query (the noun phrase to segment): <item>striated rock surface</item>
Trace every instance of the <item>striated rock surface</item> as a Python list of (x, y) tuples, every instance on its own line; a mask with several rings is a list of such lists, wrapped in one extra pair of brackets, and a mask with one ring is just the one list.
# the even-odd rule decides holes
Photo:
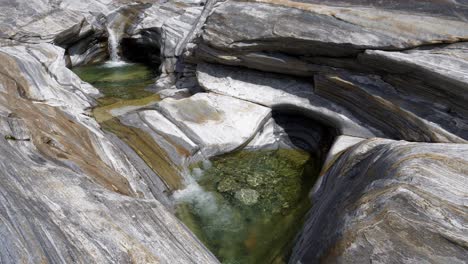
[(340, 156), (332, 167), (325, 171), (316, 186), (312, 196), (314, 204), (309, 214), (309, 218), (296, 246), (290, 263), (361, 263), (370, 261), (384, 263), (466, 263), (467, 251), (467, 214), (466, 210), (467, 198), (466, 194), (468, 178), (466, 168), (467, 164), (468, 144), (437, 144), (398, 142), (382, 139), (371, 139), (358, 144)]
[(358, 58), (364, 64), (370, 65), (384, 72), (383, 74), (386, 81), (408, 94), (422, 96), (437, 103), (436, 107), (441, 108), (440, 111), (444, 111), (453, 115), (466, 116), (467, 112), (466, 103), (468, 99), (468, 81), (467, 77), (468, 69), (468, 58), (467, 54), (468, 44), (465, 42), (448, 45), (438, 46), (433, 48), (421, 49), (417, 49), (404, 52), (367, 51)]
[[(465, 142), (467, 125), (465, 119), (434, 107), (431, 99), (420, 96), (407, 95), (385, 82), (378, 76), (358, 75), (343, 71), (337, 71), (315, 76), (313, 84), (311, 80), (303, 80), (280, 75), (236, 68), (209, 64), (199, 64), (197, 70), (198, 83), (206, 90), (231, 96), (275, 108), (282, 108), (295, 109), (339, 130), (341, 134), (360, 137), (370, 137), (375, 135), (414, 141), (435, 142)], [(361, 104), (363, 100), (367, 102), (366, 108), (362, 108)]]
[(0, 140), (0, 189), (1, 241), (0, 259), (5, 263), (16, 263), (20, 261), (28, 263), (46, 262), (55, 263), (111, 263), (120, 262), (157, 263), (216, 263), (216, 260), (170, 212), (161, 202), (168, 203), (164, 195), (143, 180), (138, 168), (133, 166), (115, 143), (108, 139), (93, 119), (87, 116), (85, 109), (92, 105), (91, 96), (98, 92), (80, 79), (65, 67), (64, 50), (49, 44), (32, 45), (0, 48), (0, 132), (2, 136)]
[[(372, 124), (391, 138), (401, 139), (424, 142), (466, 142), (468, 126), (465, 119), (458, 115), (443, 111), (443, 102), (438, 108), (430, 98), (420, 96), (408, 95), (385, 82), (378, 76), (366, 76), (344, 73), (336, 74), (316, 75), (315, 80), (315, 90), (317, 94), (346, 108), (365, 123)], [(366, 101), (366, 107), (361, 107), (362, 101)]]
[(225, 96), (211, 93), (200, 93), (185, 99), (176, 100), (169, 98), (158, 103), (158, 110), (162, 113), (185, 133), (191, 140), (199, 145), (202, 156), (206, 158), (226, 153), (241, 148), (250, 141), (269, 118), (271, 114), (270, 109), (259, 105)]
[(378, 131), (361, 123), (347, 111), (341, 107), (315, 94), (313, 80), (302, 80), (290, 77), (235, 68), (209, 64), (199, 64), (197, 70), (197, 78), (200, 85), (205, 89), (209, 91), (226, 95), (274, 108), (279, 108), (296, 109), (324, 123), (340, 130), (340, 133), (366, 137), (371, 137), (376, 134), (380, 135)]
[(352, 1), (346, 1), (352, 5), (342, 6), (325, 5), (320, 2), (316, 4), (284, 0), (260, 0), (258, 1), (228, 1), (219, 6), (208, 19), (202, 36), (204, 44), (217, 50), (243, 54), (264, 51), (285, 53), (302, 56), (321, 56), (334, 57), (353, 56), (367, 49), (394, 50), (408, 49), (424, 45), (439, 43), (450, 43), (467, 40), (468, 34), (468, 23), (450, 16), (442, 16), (428, 13), (408, 12), (397, 11), (376, 5), (372, 7), (354, 5)]

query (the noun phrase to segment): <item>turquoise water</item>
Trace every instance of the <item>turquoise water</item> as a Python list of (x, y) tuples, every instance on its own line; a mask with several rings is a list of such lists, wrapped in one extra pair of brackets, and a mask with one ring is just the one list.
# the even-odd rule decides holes
[[(199, 177), (196, 184), (175, 194), (178, 204), (177, 215), (219, 259), (222, 263), (235, 264), (287, 263), (288, 255), (291, 249), (294, 238), (301, 226), (305, 215), (311, 205), (307, 194), (311, 187), (318, 172), (316, 161), (306, 152), (295, 150), (278, 150), (276, 151), (258, 151), (252, 152), (244, 151), (215, 158), (209, 164), (205, 164), (203, 175)], [(201, 164), (193, 165), (193, 175), (199, 175)]]

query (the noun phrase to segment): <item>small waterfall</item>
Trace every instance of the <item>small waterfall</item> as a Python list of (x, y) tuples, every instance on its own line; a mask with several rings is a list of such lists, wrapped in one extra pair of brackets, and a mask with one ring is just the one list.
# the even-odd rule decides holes
[(120, 66), (126, 64), (119, 55), (119, 50), (120, 42), (122, 38), (125, 27), (125, 20), (121, 19), (118, 15), (107, 27), (108, 37), (108, 48), (110, 59), (106, 64), (107, 66), (112, 67)]
[(121, 59), (118, 53), (119, 44), (120, 40), (119, 39), (116, 35), (114, 31), (111, 27), (109, 27), (107, 28), (108, 34), (108, 45), (110, 57), (110, 59), (112, 62), (116, 62), (121, 61)]

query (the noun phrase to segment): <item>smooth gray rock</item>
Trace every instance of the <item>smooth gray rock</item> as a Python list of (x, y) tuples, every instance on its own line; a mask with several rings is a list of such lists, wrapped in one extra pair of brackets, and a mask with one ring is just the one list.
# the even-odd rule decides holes
[(258, 192), (252, 189), (241, 189), (235, 193), (235, 198), (238, 200), (242, 203), (249, 206), (252, 205), (256, 204), (258, 201), (259, 196)]
[[(388, 138), (400, 139), (423, 142), (446, 142), (465, 143), (468, 138), (468, 124), (466, 119), (443, 110), (443, 105), (438, 106), (429, 98), (408, 95), (383, 81), (378, 76), (362, 75), (355, 75), (347, 73), (321, 75), (315, 76), (315, 93), (347, 109), (360, 119), (363, 123), (370, 124), (385, 132)], [(366, 102), (364, 107), (361, 103)]]
[(197, 70), (197, 76), (199, 84), (208, 91), (226, 95), (263, 105), (276, 109), (294, 110), (301, 113), (338, 130), (340, 134), (352, 135), (362, 137), (372, 137), (376, 135), (383, 135), (383, 132), (377, 130), (369, 124), (362, 123), (349, 112), (340, 106), (315, 94), (312, 80), (302, 80), (283, 75), (279, 75), (232, 67), (209, 64), (199, 64)]
[(164, 116), (178, 127), (188, 138), (199, 146), (200, 150), (199, 157), (194, 157), (194, 162), (201, 158), (205, 159), (243, 148), (247, 144), (252, 140), (263, 125), (271, 117), (271, 109), (260, 105), (226, 96), (213, 93), (199, 93), (188, 98), (176, 100), (171, 98), (167, 98), (157, 104), (157, 108)]
[(466, 234), (468, 217), (466, 208), (468, 175), (466, 168), (468, 163), (468, 144), (438, 144), (399, 142), (382, 139), (371, 139), (355, 145), (339, 157), (332, 166), (325, 171), (317, 183), (312, 196), (313, 205), (301, 235), (298, 239), (290, 263), (362, 263), (366, 262), (393, 263), (465, 263), (468, 255), (468, 238)]
[(302, 3), (291, 1), (264, 0), (255, 2), (229, 1), (223, 3), (215, 9), (206, 22), (203, 34), (203, 42), (216, 49), (248, 52), (255, 51), (275, 51), (298, 55), (343, 56), (352, 56), (366, 49), (396, 50), (412, 48), (423, 45), (446, 42), (451, 43), (466, 39), (468, 35), (468, 23), (434, 15), (414, 13), (412, 14), (373, 7), (336, 7), (317, 4)]
[(446, 112), (450, 114), (458, 114), (460, 116), (467, 116), (468, 110), (466, 103), (468, 99), (468, 43), (464, 42), (450, 45), (446, 45), (423, 49), (418, 49), (402, 52), (367, 51), (359, 57), (360, 61), (377, 69), (384, 71), (384, 76), (388, 82), (393, 84), (405, 93), (423, 96), (444, 106)]

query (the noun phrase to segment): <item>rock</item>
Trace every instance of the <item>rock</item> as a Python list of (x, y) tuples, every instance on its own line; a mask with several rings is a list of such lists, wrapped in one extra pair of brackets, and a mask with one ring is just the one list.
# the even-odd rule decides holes
[[(465, 130), (467, 126), (466, 122), (461, 116), (434, 108), (430, 99), (420, 95), (408, 95), (387, 83), (377, 76), (365, 74), (354, 74), (344, 71), (337, 71), (315, 76), (314, 85), (288, 76), (239, 69), (234, 67), (218, 66), (210, 64), (199, 64), (197, 74), (200, 85), (207, 90), (254, 102), (277, 109), (283, 108), (297, 111), (340, 131), (344, 135), (368, 138), (372, 132), (376, 135), (384, 135), (389, 138), (426, 142), (464, 142), (468, 136)], [(361, 101), (367, 101), (366, 108), (361, 105)]]
[(93, 34), (89, 36), (79, 40), (73, 44), (69, 45), (67, 50), (69, 58), (69, 67), (76, 67), (81, 65), (88, 64), (103, 62), (108, 58), (108, 54), (107, 35), (100, 31), (101, 32), (93, 32)]
[[(311, 76), (315, 73), (320, 72), (324, 72), (332, 70), (330, 67), (324, 66), (309, 62), (310, 59), (303, 59), (296, 56), (291, 56), (280, 53), (255, 51), (246, 53), (241, 51), (231, 51), (217, 50), (202, 43), (188, 53), (187, 56), (187, 60), (197, 63), (201, 60), (207, 62), (235, 66), (242, 66), (263, 71), (280, 73), (301, 76)], [(326, 61), (330, 61), (329, 57)], [(363, 68), (359, 65), (361, 70)]]
[(348, 149), (353, 146), (367, 139), (362, 138), (347, 136), (338, 136), (335, 140), (327, 155), (324, 163), (323, 168), (327, 168), (336, 161), (336, 159)]
[(249, 150), (256, 150), (260, 149), (269, 150), (277, 149), (279, 146), (278, 139), (275, 134), (277, 130), (278, 127), (273, 118), (270, 118), (259, 131), (256, 135), (249, 143), (244, 149)]
[(0, 134), (28, 140), (6, 140), (0, 137), (0, 193), (0, 211), (1, 225), (7, 227), (0, 230), (3, 241), (0, 252), (0, 259), (7, 263), (27, 262), (34, 263), (43, 261), (57, 263), (67, 262), (106, 263), (120, 262), (219, 263), (169, 211), (170, 203), (160, 187), (154, 187), (155, 179), (146, 178), (150, 175), (141, 172), (147, 170), (144, 163), (130, 163), (135, 159), (125, 155), (116, 141), (102, 132), (97, 122), (82, 113), (94, 104), (92, 97), (97, 95), (96, 89), (80, 81), (76, 75), (65, 67), (64, 49), (48, 44), (6, 47), (0, 48)]
[(403, 3), (399, 0), (384, 4), (370, 1), (306, 1), (270, 0), (257, 0), (255, 1), (230, 1), (218, 4), (213, 13), (207, 20), (202, 36), (202, 41), (198, 41), (196, 46), (189, 49), (186, 60), (195, 63), (202, 61), (235, 66), (241, 66), (264, 71), (303, 76), (312, 76), (317, 73), (333, 72), (333, 68), (342, 68), (358, 72), (373, 72), (374, 68), (357, 60), (355, 56), (369, 50), (407, 50), (428, 45), (460, 42), (466, 39), (468, 30), (466, 8), (459, 3), (427, 1), (423, 3)]
[(315, 263), (318, 259), (328, 262), (361, 263), (369, 260), (386, 263), (419, 262), (433, 261), (443, 263), (462, 263), (466, 261), (467, 245), (466, 230), (463, 223), (468, 220), (465, 207), (466, 203), (466, 184), (468, 175), (466, 169), (468, 149), (468, 144), (438, 144), (399, 142), (382, 139), (372, 139), (360, 143), (347, 150), (321, 177), (312, 196), (314, 202), (301, 235), (298, 239), (290, 263)]
[(259, 195), (257, 192), (257, 191), (250, 189), (241, 189), (235, 193), (235, 198), (245, 205), (253, 205), (257, 203)]
[[(317, 94), (337, 104), (345, 107), (363, 122), (377, 127), (381, 131), (385, 131), (388, 138), (402, 139), (411, 141), (428, 142), (447, 142), (464, 143), (468, 137), (468, 124), (464, 118), (440, 110), (429, 98), (412, 95), (408, 95), (385, 82), (376, 76), (356, 75), (343, 73), (339, 74), (318, 75), (315, 79), (315, 90)], [(366, 107), (362, 107), (360, 103), (366, 101)]]
[(210, 46), (220, 50), (226, 50), (250, 52), (255, 51), (267, 51), (280, 52), (299, 55), (314, 55), (338, 57), (354, 55), (366, 49), (395, 50), (412, 48), (423, 45), (446, 42), (451, 43), (465, 39), (468, 35), (468, 23), (426, 13), (413, 12), (409, 14), (379, 7), (361, 7), (357, 6), (337, 7), (326, 5), (304, 3), (293, 1), (262, 0), (253, 2), (235, 1), (225, 2), (215, 9), (206, 22), (203, 34), (203, 42)]
[(261, 173), (257, 173), (253, 172), (253, 173), (248, 175), (246, 179), (247, 183), (252, 187), (257, 187), (260, 185), (265, 183), (265, 180), (262, 174)]
[(305, 80), (300, 80), (287, 76), (248, 70), (239, 69), (239, 68), (208, 64), (199, 64), (197, 71), (198, 81), (203, 88), (209, 91), (227, 95), (244, 100), (253, 102), (277, 109), (289, 109), (302, 113), (307, 116), (311, 116), (316, 120), (339, 130), (341, 134), (363, 137), (370, 137), (383, 134), (367, 124), (362, 123), (355, 117), (345, 109), (315, 94), (313, 83)]
[(153, 110), (145, 110), (137, 113), (133, 113), (120, 117), (120, 119), (123, 123), (140, 129), (151, 135), (155, 143), (159, 145), (170, 158), (172, 162), (180, 166), (185, 165), (186, 159), (194, 155), (199, 150), (199, 146), (195, 143), (181, 130), (173, 123), (157, 111)]
[(194, 142), (200, 146), (202, 156), (207, 158), (229, 152), (239, 148), (246, 144), (252, 139), (263, 124), (267, 121), (270, 116), (270, 109), (256, 104), (226, 96), (210, 93), (199, 93), (188, 98), (177, 100), (170, 98), (166, 98), (158, 104), (158, 109), (161, 113), (178, 127)]
[(220, 181), (217, 187), (217, 190), (222, 193), (230, 192), (234, 191), (239, 188), (239, 185), (234, 178), (235, 177), (226, 177)]
[[(209, 0), (207, 1), (188, 1), (178, 2), (169, 1), (158, 4), (154, 4), (145, 10), (143, 19), (136, 29), (131, 37), (132, 41), (136, 43), (140, 49), (149, 50), (159, 50), (161, 58), (161, 72), (165, 75), (171, 75), (178, 71), (177, 66), (177, 59), (183, 52), (186, 47), (197, 35), (204, 23), (206, 18), (217, 1), (215, 0)], [(204, 5), (199, 5), (204, 2)]]
[(367, 64), (384, 71), (388, 76), (384, 78), (393, 85), (407, 93), (423, 96), (429, 100), (445, 105), (445, 112), (452, 113), (458, 113), (458, 115), (467, 115), (466, 101), (468, 100), (468, 57), (465, 52), (468, 47), (468, 43), (458, 43), (450, 45), (446, 45), (429, 49), (417, 49), (404, 52), (367, 51), (358, 58), (361, 62)]
[[(205, 165), (205, 171), (216, 170), (223, 176), (217, 186), (222, 195), (235, 198), (246, 205), (265, 204), (264, 211), (280, 212), (299, 199), (303, 187), (297, 179), (303, 173), (298, 168), (308, 162), (312, 156), (296, 149), (303, 149), (326, 161), (312, 194), (314, 205), (294, 249), (290, 263), (340, 262), (415, 262), (464, 263), (467, 253), (466, 223), (467, 131), (467, 69), (468, 9), (461, 1), (275, 0), (236, 1), (196, 0), (161, 1), (18, 0), (0, 2), (0, 204), (1, 239), (0, 259), (7, 263), (27, 262), (146, 263), (217, 263), (217, 259), (171, 214), (172, 206), (168, 193), (182, 186), (181, 176), (187, 163), (242, 149), (280, 149), (274, 161), (247, 155), (242, 166), (232, 162), (226, 171)], [(121, 29), (123, 56), (161, 65), (162, 76), (154, 86), (163, 97), (176, 97), (133, 107), (114, 109), (105, 115), (101, 126), (89, 115), (99, 91), (83, 81), (65, 67), (102, 61), (108, 57), (108, 34), (106, 28), (109, 24)], [(266, 178), (245, 171), (260, 165), (271, 169)], [(336, 136), (335, 144), (326, 156), (328, 142)], [(414, 142), (372, 138), (377, 136)], [(120, 139), (101, 128), (122, 135)], [(416, 142), (444, 142), (448, 144)]]

